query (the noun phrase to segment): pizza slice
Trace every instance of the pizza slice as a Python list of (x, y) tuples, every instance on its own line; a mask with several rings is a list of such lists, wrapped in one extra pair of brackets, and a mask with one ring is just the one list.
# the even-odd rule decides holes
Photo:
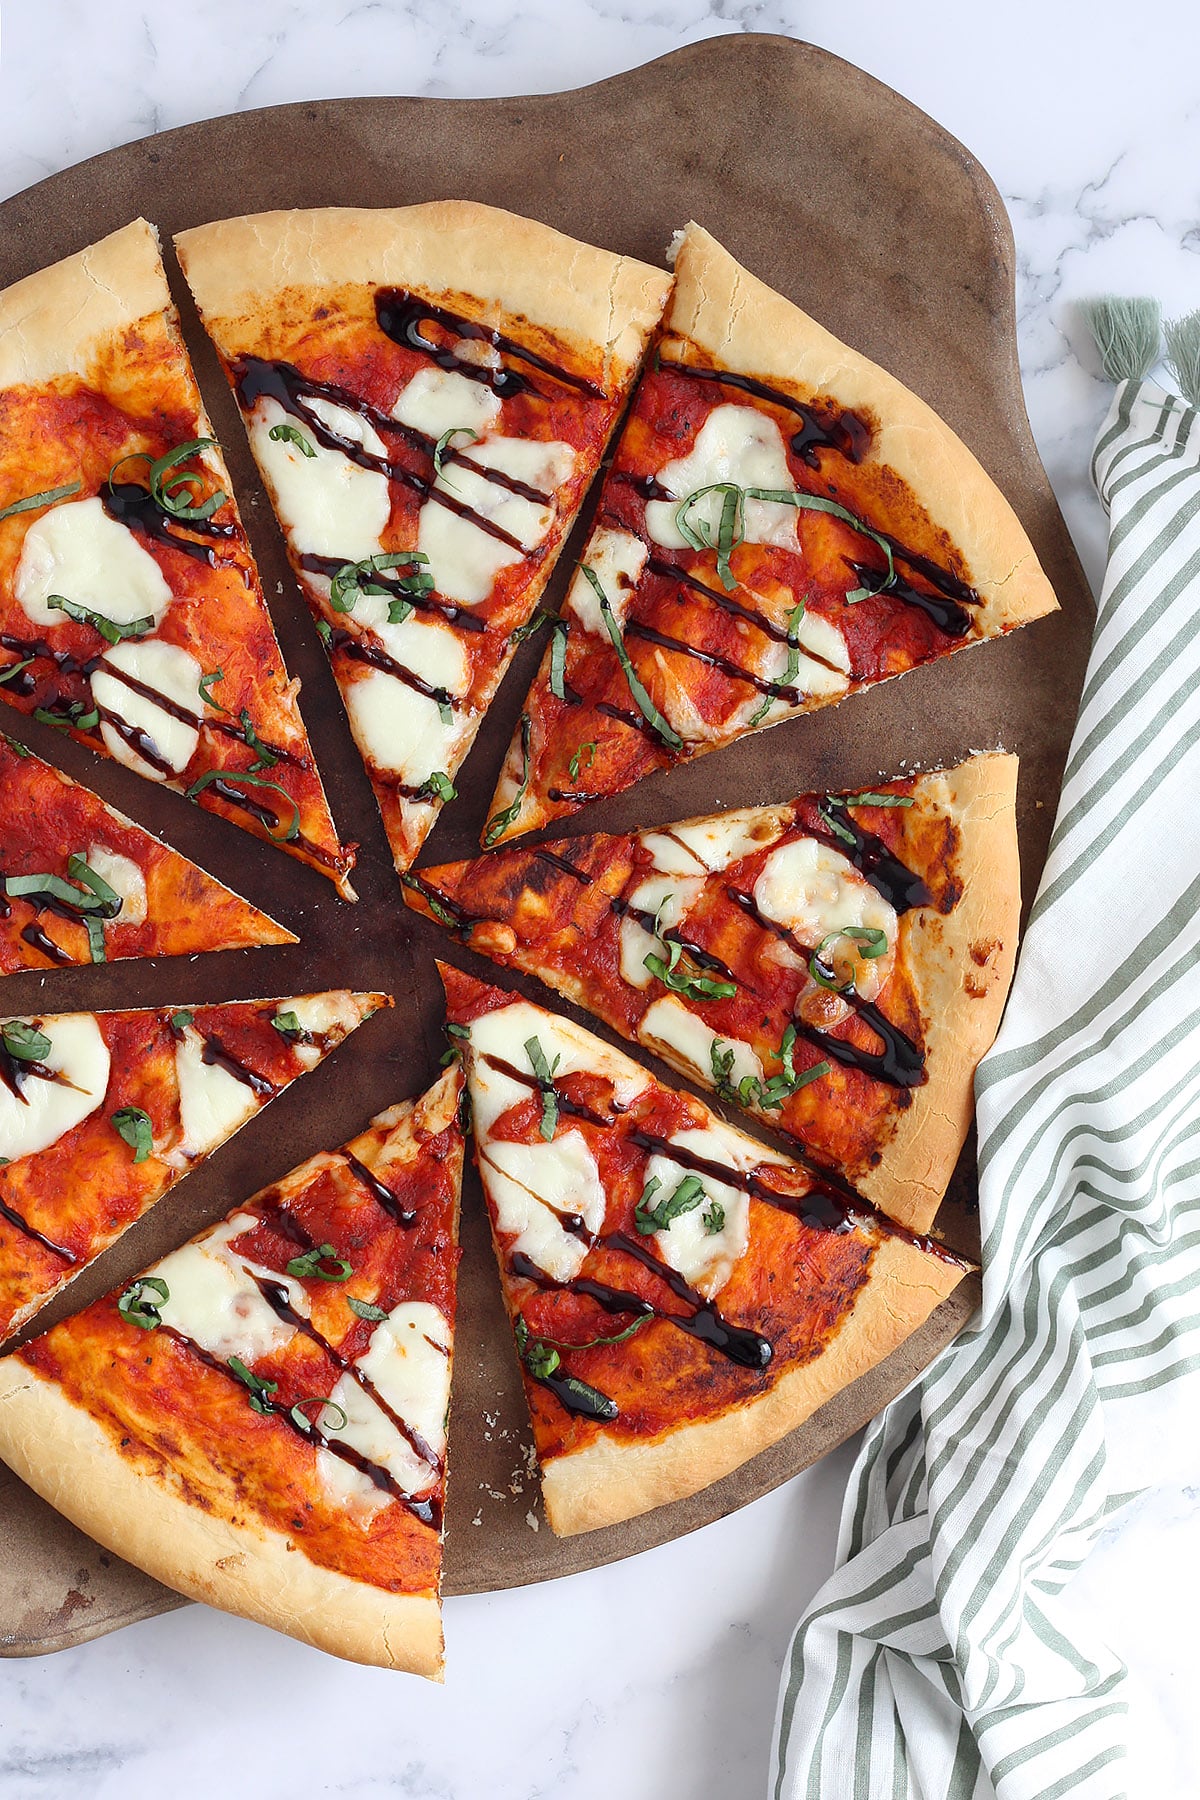
[(743, 269), (703, 230), (690, 224), (678, 245), (675, 290), (654, 364), (643, 377), (601, 492), (594, 527), (516, 730), (496, 791), (485, 841), (490, 845), (573, 813), (590, 800), (620, 792), (650, 774), (1046, 614), (1057, 602), (1016, 515), (969, 451), (924, 402)]
[(104, 1013), (84, 1012), (0, 1020), (0, 1341), (8, 1337), (172, 1187), (298, 1076), (316, 1067), (331, 1049), (389, 999), (383, 995), (336, 991), (293, 998)]
[(998, 1028), (1014, 965), (1019, 915), (1018, 853), (1015, 824), (1016, 757), (991, 753), (953, 769), (892, 780), (867, 793), (803, 796), (787, 804), (741, 810), (623, 836), (586, 835), (531, 849), (520, 847), (406, 876), (406, 898), (494, 961), (537, 976), (687, 1076), (795, 1138), (808, 1159), (849, 1179), (866, 1198), (913, 1231), (929, 1229), (971, 1124), (975, 1068)]
[(666, 273), (565, 237), (538, 223), (474, 203), (441, 201), (392, 210), (325, 209), (234, 218), (181, 233), (176, 240), (180, 261), (239, 400), (255, 456), (286, 537), (291, 561), (327, 648), (399, 870), (407, 868), (435, 820), (540, 596), (608, 442), (671, 284)]
[(7, 735), (0, 733), (0, 973), (141, 957), (179, 955), (296, 942), (297, 938), (185, 858)]
[(274, 1627), (339, 1656), (441, 1678), (442, 1649), (439, 1597), (446, 1440), (458, 1251), (456, 1240), (463, 1146), (457, 1115), (461, 1074), (450, 1069), (428, 1094), (382, 1114), (342, 1149), (315, 1156), (133, 1281), (0, 1361), (0, 1453), (21, 1478), (98, 1542), (184, 1594)]
[(348, 899), (353, 853), (339, 844), (296, 701), (298, 686), (287, 676), (219, 447), (214, 440), (177, 323), (153, 230), (140, 219), (93, 246), (8, 288), (0, 297), (0, 693), (12, 705), (281, 847), (327, 876)]
[(672, 1090), (574, 1024), (451, 968), (443, 968), (451, 1036), (465, 1059), (476, 1152), (531, 1413), (549, 1522), (562, 1535), (610, 1525), (704, 1488), (776, 1441), (901, 1344), (957, 1285), (967, 1266), (932, 1241), (918, 1239), (845, 1189), (825, 1182), (725, 1123), (693, 1096)]

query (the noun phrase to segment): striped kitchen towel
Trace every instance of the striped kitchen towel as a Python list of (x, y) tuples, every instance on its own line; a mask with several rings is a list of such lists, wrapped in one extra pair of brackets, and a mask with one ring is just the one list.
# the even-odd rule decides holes
[(1142, 377), (1158, 351), (1157, 312), (1100, 302), (1093, 322), (1110, 374), (1125, 373), (1096, 445), (1092, 475), (1110, 518), (1109, 561), (1081, 705), (1049, 854), (1001, 1034), (977, 1074), (984, 1305), (970, 1327), (870, 1428), (845, 1498), (835, 1572), (796, 1630), (782, 1671), (772, 1800), (1050, 1800), (1054, 1795), (1109, 1800), (1138, 1788), (1136, 1760), (1127, 1755), (1126, 1669), (1104, 1641), (1079, 1642), (1060, 1595), (1112, 1516), (1147, 1488), (1200, 1475), (1200, 565), (1200, 314), (1167, 332), (1185, 399)]

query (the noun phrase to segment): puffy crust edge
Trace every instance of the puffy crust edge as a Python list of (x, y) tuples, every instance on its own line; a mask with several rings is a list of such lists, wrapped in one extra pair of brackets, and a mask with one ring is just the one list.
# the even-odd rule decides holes
[(157, 233), (145, 219), (139, 219), (67, 258), (29, 276), (0, 293), (0, 386), (45, 382), (58, 376), (87, 373), (98, 347), (149, 315), (173, 310), (159, 252)]
[(876, 1250), (868, 1281), (829, 1347), (812, 1362), (787, 1372), (768, 1393), (715, 1419), (686, 1424), (652, 1442), (632, 1443), (598, 1439), (577, 1452), (553, 1458), (542, 1468), (543, 1493), (548, 1520), (557, 1535), (572, 1535), (614, 1524), (704, 1489), (796, 1429), (820, 1407), (881, 1361), (918, 1328), (968, 1271), (895, 1238), (885, 1238)]
[(59, 1388), (22, 1361), (18, 1353), (0, 1360), (0, 1452), (15, 1474), (101, 1545), (188, 1597), (260, 1622), (345, 1659), (442, 1679), (442, 1635), (436, 1595), (393, 1595), (313, 1564), (279, 1532), (203, 1512), (127, 1462), (96, 1420), (65, 1397)]
[(351, 283), (393, 284), (422, 290), (430, 297), (461, 294), (480, 300), (495, 323), (522, 316), (542, 327), (605, 349), (606, 371), (618, 385), (632, 373), (670, 292), (671, 275), (635, 260), (583, 243), (535, 221), (470, 201), (445, 200), (392, 209), (336, 208), (269, 212), (216, 222), (179, 233), (174, 244), (204, 320), (226, 357), (252, 347), (257, 334), (255, 321), (265, 302), (289, 289), (329, 290)]
[(676, 261), (676, 286), (666, 326), (733, 372), (759, 376), (804, 400), (827, 395), (847, 409), (865, 412), (877, 422), (871, 456), (895, 471), (963, 554), (984, 604), (973, 610), (977, 635), (988, 636), (1056, 610), (1058, 603), (1025, 531), (999, 489), (951, 428), (926, 404), (890, 374), (850, 347), (746, 270), (709, 234), (693, 221), (681, 236)]
[[(917, 1233), (932, 1225), (972, 1119), (975, 1068), (997, 1033), (1014, 972), (1020, 917), (1020, 867), (1015, 815), (1018, 757), (1004, 752), (981, 755), (945, 772), (948, 811), (962, 833), (957, 873), (965, 890), (950, 915), (916, 914), (905, 952), (918, 976), (930, 1077), (901, 1116), (878, 1168), (859, 1180), (858, 1188), (887, 1214)], [(926, 932), (939, 934), (925, 944)], [(983, 991), (969, 990), (970, 979)]]

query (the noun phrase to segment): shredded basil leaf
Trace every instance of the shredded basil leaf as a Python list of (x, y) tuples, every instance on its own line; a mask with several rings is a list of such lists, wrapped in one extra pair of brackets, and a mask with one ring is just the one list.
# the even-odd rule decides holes
[[(285, 1269), (289, 1275), (303, 1279), (315, 1278), (330, 1284), (339, 1284), (348, 1280), (354, 1272), (351, 1262), (337, 1256), (333, 1245), (327, 1242), (289, 1260)], [(336, 1265), (332, 1271), (322, 1267), (323, 1262)]]
[(281, 422), (271, 427), (268, 435), (271, 441), (292, 443), (308, 459), (316, 458), (316, 450), (301, 430), (288, 422)]
[[(675, 517), (676, 526), (688, 545), (695, 550), (716, 549), (718, 575), (727, 591), (731, 591), (738, 585), (730, 564), (731, 553), (744, 539), (744, 502), (747, 491), (733, 483), (727, 482), (708, 485), (689, 494), (678, 506)], [(695, 503), (712, 492), (723, 496), (715, 541), (703, 520), (693, 524), (687, 515)]]
[(693, 999), (717, 999), (734, 997), (737, 992), (736, 984), (678, 968), (682, 948), (676, 940), (667, 945), (670, 958), (669, 963), (653, 952), (643, 959), (644, 965), (652, 975), (672, 991)]
[(839, 993), (845, 993), (854, 987), (853, 973), (843, 982), (838, 982), (836, 969), (824, 956), (825, 948), (843, 938), (860, 947), (857, 952), (864, 960), (874, 960), (884, 955), (888, 947), (887, 933), (877, 928), (847, 926), (831, 931), (824, 936), (808, 959), (808, 973), (820, 987)]
[(393, 553), (379, 553), (359, 561), (342, 565), (332, 577), (329, 599), (330, 607), (337, 613), (351, 613), (360, 595), (373, 595), (389, 598), (395, 585), (414, 593), (430, 592), (434, 585), (432, 576), (425, 571), (394, 578), (392, 586), (384, 586), (371, 578), (386, 571), (408, 566), (428, 565), (429, 557), (413, 550)]
[(843, 841), (853, 846), (857, 843), (856, 835), (837, 819), (834, 815), (833, 809), (844, 806), (845, 802), (838, 796), (826, 796), (818, 805), (818, 814), (834, 835)]
[(517, 818), (521, 809), (530, 778), (530, 756), (531, 722), (529, 714), (523, 711), (520, 716), (519, 729), (522, 758), (522, 774), (512, 804), (489, 819), (484, 838), (484, 848), (491, 848)]
[(658, 709), (640, 679), (630, 657), (620, 628), (607, 595), (594, 571), (586, 564), (580, 564), (580, 571), (588, 580), (597, 596), (601, 615), (626, 679), (632, 697), (643, 717), (663, 743), (672, 750), (679, 751), (683, 749), (683, 740)]
[(764, 1082), (751, 1074), (742, 1078), (735, 1088), (731, 1080), (735, 1051), (715, 1037), (709, 1050), (714, 1088), (719, 1097), (747, 1109), (776, 1110), (791, 1096), (815, 1080), (830, 1073), (831, 1064), (825, 1060), (797, 1074), (794, 1067), (793, 1055), (797, 1034), (794, 1024), (789, 1024), (784, 1030), (778, 1054), (783, 1070)]
[(33, 754), (28, 748), (6, 733), (0, 732), (0, 735), (13, 753), (20, 759), (29, 759)]
[[(162, 1322), (160, 1307), (171, 1299), (168, 1284), (156, 1277), (144, 1276), (135, 1280), (131, 1285), (118, 1299), (117, 1306), (120, 1316), (129, 1323), (143, 1330), (156, 1329)], [(149, 1292), (155, 1295), (157, 1303), (144, 1297)]]
[(433, 771), (421, 785), (413, 796), (414, 801), (436, 798), (444, 803), (456, 798), (457, 790), (449, 775), (442, 771)]
[(256, 759), (250, 766), (251, 773), (275, 766), (280, 759), (259, 737), (251, 720), (248, 710), (242, 709), (239, 715), (239, 722), (245, 735), (247, 746), (255, 752)]
[(0, 522), (10, 517), (45, 506), (52, 505), (79, 492), (83, 486), (81, 480), (67, 485), (33, 494), (11, 503), (0, 509)]
[(314, 1421), (310, 1421), (302, 1409), (312, 1405), (317, 1405), (339, 1415), (338, 1420), (331, 1424), (327, 1424), (322, 1416), (315, 1423), (316, 1429), (323, 1431), (339, 1431), (346, 1428), (348, 1421), (348, 1416), (344, 1408), (327, 1396), (313, 1396), (296, 1402), (289, 1410), (289, 1418), (302, 1430), (309, 1432), (314, 1428)]
[(402, 886), (417, 894), (427, 907), (434, 918), (451, 929), (459, 929), (456, 919), (440, 902), (433, 890), (429, 889), (420, 878), (407, 873), (401, 873), (400, 878)]
[(218, 768), (205, 771), (185, 792), (185, 798), (195, 801), (200, 793), (211, 784), (218, 781), (224, 781), (233, 786), (249, 785), (269, 789), (279, 794), (292, 808), (293, 815), (288, 828), (279, 834), (272, 832), (267, 833), (275, 842), (290, 842), (299, 835), (300, 807), (279, 783), (247, 771), (235, 771)]
[(554, 616), (539, 607), (526, 622), (511, 633), (508, 641), (513, 645), (519, 644), (542, 628), (553, 620)]
[(149, 487), (152, 497), (161, 510), (183, 522), (208, 520), (228, 498), (223, 490), (218, 489), (203, 499), (197, 497), (203, 493), (205, 478), (200, 472), (180, 470), (179, 466), (206, 448), (219, 446), (214, 438), (202, 438), (183, 443), (149, 464)]
[(20, 1020), (9, 1020), (0, 1025), (0, 1040), (9, 1056), (19, 1061), (39, 1062), (52, 1052), (52, 1041), (30, 1023)]
[[(787, 665), (781, 679), (776, 685), (783, 688), (791, 687), (799, 670), (800, 656), (798, 630), (806, 610), (806, 601), (802, 598), (789, 616), (786, 629), (788, 649)], [(748, 722), (749, 727), (756, 727), (766, 715), (775, 699), (786, 696), (767, 694)]]
[(634, 1220), (638, 1234), (646, 1236), (668, 1229), (674, 1219), (694, 1209), (709, 1198), (701, 1180), (692, 1173), (684, 1176), (670, 1195), (656, 1201), (655, 1196), (662, 1183), (654, 1176), (646, 1185), (635, 1209)]
[(222, 713), (228, 713), (229, 709), (223, 706), (212, 697), (211, 688), (215, 683), (224, 679), (224, 668), (217, 668), (212, 671), (203, 675), (198, 684), (199, 693), (205, 704)]
[(570, 780), (572, 784), (576, 783), (579, 777), (582, 759), (586, 753), (587, 762), (583, 766), (590, 768), (594, 761), (597, 745), (595, 741), (589, 741), (579, 747), (571, 757), (568, 767)]
[(142, 1163), (150, 1156), (153, 1146), (152, 1124), (148, 1114), (143, 1109), (128, 1105), (114, 1113), (109, 1120), (120, 1138), (134, 1150), (134, 1164)]
[(873, 791), (844, 796), (843, 804), (856, 806), (867, 805), (882, 807), (911, 807), (914, 803), (914, 796), (877, 793)]
[(323, 645), (328, 649), (332, 641), (333, 630), (327, 621), (319, 617), (316, 621), (316, 628)]
[[(519, 1341), (523, 1340), (526, 1346), (553, 1346), (560, 1350), (582, 1350), (618, 1344), (627, 1340), (653, 1317), (653, 1309), (647, 1305), (647, 1310), (636, 1318), (634, 1323), (619, 1333), (601, 1336), (578, 1342), (560, 1339), (544, 1334), (532, 1333), (522, 1313), (514, 1323), (514, 1332)], [(557, 1358), (553, 1366), (557, 1366)]]
[(39, 707), (34, 709), (33, 718), (39, 722), (60, 729), (92, 730), (99, 722), (99, 713), (97, 709), (85, 710), (80, 701), (72, 701), (65, 712), (57, 712), (47, 708)]
[(346, 1295), (347, 1303), (353, 1313), (361, 1319), (371, 1322), (381, 1322), (387, 1319), (389, 1315), (386, 1310), (372, 1303), (364, 1301), (353, 1295)]
[(561, 700), (566, 698), (565, 679), (565, 659), (569, 627), (566, 620), (559, 618), (554, 621), (550, 648), (549, 687), (552, 694)]
[(171, 1013), (169, 1023), (173, 1032), (180, 1035), (193, 1024), (194, 1014), (190, 1011), (181, 1009)]
[(538, 1081), (542, 1102), (542, 1116), (539, 1129), (541, 1137), (548, 1141), (553, 1139), (558, 1120), (558, 1105), (557, 1094), (553, 1084), (553, 1076), (561, 1060), (561, 1056), (556, 1056), (552, 1064), (548, 1063), (539, 1040), (535, 1035), (525, 1042), (524, 1048)]
[(31, 656), (22, 659), (0, 671), (0, 685), (4, 685), (15, 677), (32, 664), (35, 658)]
[(114, 644), (127, 639), (140, 639), (155, 628), (156, 620), (153, 615), (144, 617), (125, 623), (119, 623), (85, 606), (76, 603), (58, 594), (49, 594), (46, 598), (46, 606), (52, 610), (61, 610), (74, 621), (91, 625), (108, 644)]
[(476, 441), (479, 434), (469, 427), (452, 427), (441, 435), (437, 442), (433, 455), (435, 475), (440, 476), (443, 472), (443, 464), (450, 449), (452, 439), (459, 435), (465, 435), (470, 441)]
[(274, 1014), (270, 1022), (274, 1029), (282, 1036), (293, 1042), (311, 1043), (313, 1039), (311, 1033), (303, 1027), (295, 1011), (291, 1009)]
[(250, 1389), (250, 1405), (253, 1410), (263, 1415), (272, 1413), (275, 1409), (268, 1397), (278, 1390), (278, 1382), (271, 1380), (264, 1380), (256, 1376), (240, 1358), (230, 1357), (227, 1365), (233, 1374)]
[(707, 1233), (714, 1235), (722, 1231), (725, 1224), (725, 1208), (719, 1201), (713, 1199), (702, 1215), (702, 1222)]

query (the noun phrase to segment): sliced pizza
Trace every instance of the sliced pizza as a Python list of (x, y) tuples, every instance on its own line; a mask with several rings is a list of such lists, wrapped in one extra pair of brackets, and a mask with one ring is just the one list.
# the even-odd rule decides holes
[(0, 733), (0, 973), (143, 957), (176, 955), (297, 942), (296, 937), (94, 794), (40, 759), (14, 739)]
[(919, 1240), (846, 1190), (825, 1182), (720, 1120), (699, 1099), (671, 1089), (573, 1023), (452, 969), (444, 968), (450, 1032), (465, 1059), (476, 1153), (532, 1418), (548, 1518), (555, 1532), (569, 1534), (615, 1523), (705, 1487), (779, 1439), (901, 1344), (957, 1285), (967, 1266), (930, 1240)]
[(164, 1194), (296, 1078), (317, 1066), (331, 1049), (389, 999), (383, 995), (335, 991), (293, 998), (104, 1013), (79, 1013), (0, 1019), (0, 1341), (17, 1329)]
[(653, 367), (643, 376), (601, 493), (593, 530), (507, 754), (485, 836), (489, 844), (545, 824), (665, 768), (1055, 610), (1056, 600), (1016, 515), (969, 451), (924, 402), (743, 269), (708, 234), (691, 224), (678, 245), (676, 286)]
[(258, 575), (179, 330), (152, 227), (142, 220), (0, 293), (0, 695), (10, 703), (286, 850), (330, 878), (348, 899), (353, 852), (340, 845), (262, 594)]
[(603, 453), (671, 284), (668, 274), (563, 236), (538, 223), (474, 203), (443, 201), (392, 210), (333, 209), (273, 213), (219, 222), (182, 233), (176, 240), (180, 261), (238, 398), (258, 464), (287, 539), (292, 563), (327, 648), (399, 870), (407, 868), (436, 818), (545, 584)]
[(0, 1361), (0, 1453), (19, 1476), (97, 1541), (184, 1594), (274, 1627), (342, 1657), (441, 1678), (439, 1583), (463, 1144), (457, 1117), (461, 1072), (450, 1069), (428, 1094), (383, 1113), (342, 1149), (314, 1157), (121, 1289)]
[(975, 1067), (995, 1035), (1011, 979), (1020, 917), (1015, 807), (1017, 758), (991, 753), (952, 769), (893, 780), (863, 794), (807, 795), (783, 805), (746, 809), (623, 836), (585, 835), (532, 849), (516, 848), (406, 876), (409, 904), (450, 926), (463, 941), (498, 963), (530, 972), (690, 1077), (795, 1138), (811, 1162), (833, 1169), (910, 1230), (929, 1229), (970, 1126)]

